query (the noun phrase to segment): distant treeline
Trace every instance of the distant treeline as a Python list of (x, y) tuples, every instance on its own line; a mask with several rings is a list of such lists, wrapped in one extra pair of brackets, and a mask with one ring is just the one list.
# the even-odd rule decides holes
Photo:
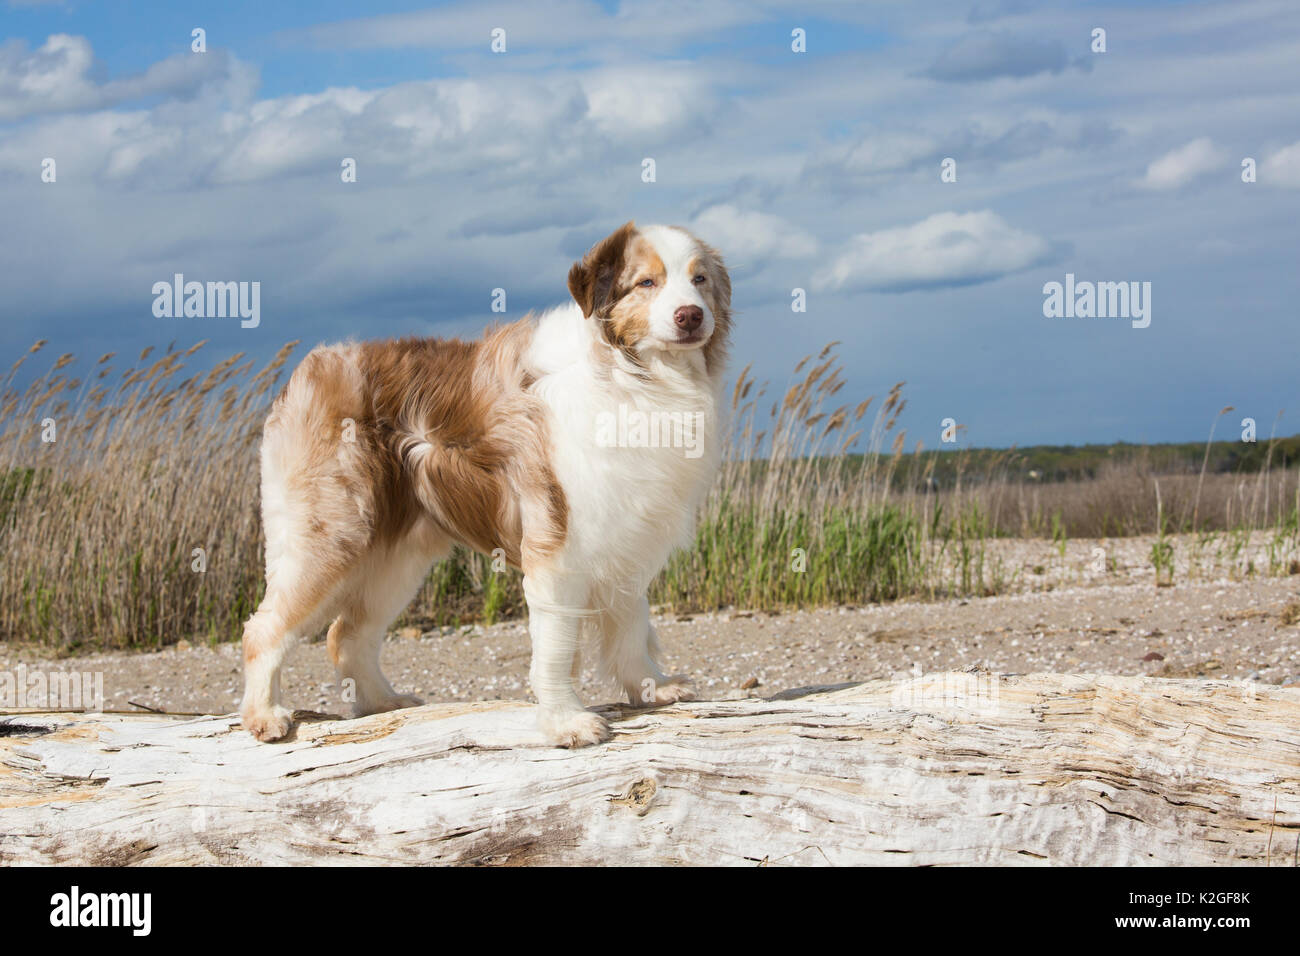
[[(1053, 482), (1095, 479), (1109, 469), (1134, 467), (1149, 474), (1179, 474), (1199, 472), (1206, 459), (1206, 442), (1194, 442), (1142, 445), (1120, 442), (1108, 445), (1042, 445), (1008, 449), (925, 450), (900, 455), (894, 475), (904, 483), (927, 477), (941, 487), (952, 487), (960, 473), (963, 481), (979, 482), (995, 475), (1010, 480)], [(1255, 442), (1217, 441), (1210, 444), (1207, 473), (1250, 474), (1300, 465), (1300, 434), (1271, 441), (1265, 435)]]

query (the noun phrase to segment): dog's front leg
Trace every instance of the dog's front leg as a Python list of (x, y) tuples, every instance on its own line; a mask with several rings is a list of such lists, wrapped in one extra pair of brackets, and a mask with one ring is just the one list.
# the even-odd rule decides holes
[(580, 576), (555, 574), (525, 576), (524, 590), (529, 608), (529, 627), (532, 643), (530, 682), (539, 704), (539, 728), (552, 743), (564, 747), (579, 747), (597, 743), (610, 737), (608, 722), (601, 716), (584, 709), (577, 693), (574, 675), (574, 664), (584, 620), (589, 616), (590, 584)]
[(659, 667), (660, 648), (656, 631), (650, 618), (649, 605), (645, 595), (633, 600), (616, 603), (607, 610), (601, 630), (601, 652), (604, 669), (615, 676), (625, 691), (631, 704), (638, 707), (663, 705), (695, 699), (695, 690), (687, 675), (666, 676)]

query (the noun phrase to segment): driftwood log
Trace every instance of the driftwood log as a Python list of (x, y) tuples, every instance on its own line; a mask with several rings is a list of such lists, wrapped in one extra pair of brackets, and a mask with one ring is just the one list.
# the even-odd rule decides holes
[(532, 710), (522, 703), (441, 704), (348, 721), (307, 714), (288, 743), (256, 744), (233, 716), (184, 718), (147, 714), (10, 714), (0, 717), (0, 864), (314, 864), (323, 863), (628, 864), (1297, 864), (1300, 836), (1300, 690), (1242, 683), (1099, 676), (935, 674), (910, 679), (791, 691), (769, 698), (698, 702), (652, 711), (607, 707), (615, 735), (604, 745), (571, 752), (545, 747), (532, 728)]

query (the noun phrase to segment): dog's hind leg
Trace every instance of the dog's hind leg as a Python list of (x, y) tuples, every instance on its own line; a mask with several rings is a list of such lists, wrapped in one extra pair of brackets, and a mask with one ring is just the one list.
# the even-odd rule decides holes
[(350, 692), (353, 716), (360, 716), (418, 705), (423, 702), (417, 697), (398, 694), (383, 674), (380, 665), (380, 654), (384, 636), (393, 619), (408, 605), (434, 561), (450, 554), (450, 543), (443, 534), (426, 521), (422, 521), (390, 546), (376, 546), (358, 562), (342, 594), (339, 615), (328, 631), (328, 649), (331, 658), (344, 684), (345, 693)]
[(267, 594), (245, 626), (243, 636), (245, 688), (241, 709), (242, 726), (260, 741), (275, 741), (287, 735), (292, 726), (292, 711), (281, 704), (280, 668), (291, 645), (298, 638), (316, 631), (330, 615), (333, 593), (347, 569), (339, 562), (320, 558), (308, 552), (295, 560), (281, 562), (273, 575), (268, 576)]
[(323, 468), (311, 467), (310, 448), (302, 438), (306, 427), (286, 428), (269, 422), (263, 442), (262, 512), (266, 541), (266, 592), (261, 604), (245, 625), (243, 639), (245, 688), (241, 711), (244, 727), (262, 742), (284, 738), (292, 726), (292, 711), (281, 704), (280, 668), (294, 640), (316, 633), (335, 614), (338, 593), (372, 536), (369, 523), (358, 519), (358, 497)]
[(241, 712), (245, 727), (259, 740), (282, 739), (292, 727), (292, 712), (281, 704), (279, 674), (284, 657), (294, 639), (313, 634), (338, 613), (339, 600), (363, 558), (375, 546), (375, 537), (401, 519), (400, 501), (395, 506), (383, 492), (392, 482), (393, 462), (375, 428), (365, 425), (366, 387), (357, 346), (316, 348), (304, 359), (268, 415), (260, 448), (262, 517), (266, 543), (266, 595), (244, 630), (245, 691)]

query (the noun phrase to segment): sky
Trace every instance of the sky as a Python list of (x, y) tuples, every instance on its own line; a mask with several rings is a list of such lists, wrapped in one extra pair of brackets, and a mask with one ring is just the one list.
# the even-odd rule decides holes
[[(8, 364), (39, 338), (82, 356), (209, 339), (212, 360), (238, 350), (268, 358), (280, 345), (402, 335), (463, 336), (566, 300), (567, 268), (587, 248), (627, 220), (684, 224), (723, 252), (734, 279), (734, 363), (782, 389), (800, 358), (837, 339), (851, 402), (905, 382), (907, 441), (940, 448), (945, 418), (961, 423), (960, 447), (1203, 440), (1223, 406), (1236, 409), (1217, 437), (1229, 437), (1249, 415), (1262, 436), (1300, 432), (1300, 230), (1300, 4), (1290, 1), (1080, 3), (971, 0), (964, 2), (681, 2), (249, 3), (0, 0), (0, 364)], [(260, 282), (260, 323), (248, 329), (235, 317), (157, 317), (153, 287), (179, 273), (188, 280)], [(1147, 318), (1044, 315), (1048, 288), (1073, 282), (1137, 283)], [(494, 289), (505, 289), (506, 314), (493, 313)], [(344, 182), (343, 160), (355, 161), (356, 182)]]

